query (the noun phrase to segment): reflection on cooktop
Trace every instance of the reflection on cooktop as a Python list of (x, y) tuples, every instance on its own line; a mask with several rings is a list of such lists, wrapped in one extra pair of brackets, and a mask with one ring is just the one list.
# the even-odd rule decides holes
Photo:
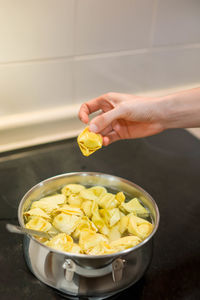
[(116, 300), (127, 299), (125, 300), (134, 299), (140, 299), (139, 297), (142, 292), (145, 280), (145, 276), (144, 276), (136, 283), (127, 289), (123, 290), (123, 291), (113, 295), (109, 297), (104, 298), (96, 297), (81, 297), (71, 296), (67, 295), (55, 290), (53, 291), (61, 297), (61, 299), (80, 300), (104, 300), (102, 299), (111, 300)]

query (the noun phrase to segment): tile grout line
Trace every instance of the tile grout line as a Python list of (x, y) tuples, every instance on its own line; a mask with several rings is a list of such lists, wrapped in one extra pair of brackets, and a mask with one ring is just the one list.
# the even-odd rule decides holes
[[(78, 0), (75, 0), (74, 4), (73, 17), (73, 53), (76, 53), (77, 43), (77, 26), (76, 28), (77, 20), (77, 14), (78, 4)], [(72, 72), (71, 76), (72, 80), (72, 98), (74, 102), (75, 102), (77, 94), (76, 90), (77, 86), (77, 83), (75, 73), (75, 69), (74, 58), (73, 56), (72, 65)]]
[(95, 54), (81, 55), (74, 56), (74, 60), (76, 61), (83, 60), (88, 60), (98, 58), (117, 57), (129, 55), (135, 55), (149, 53), (155, 53), (168, 51), (189, 49), (193, 49), (200, 48), (200, 43), (196, 43), (198, 44), (179, 45), (169, 46), (164, 46), (156, 47), (158, 46), (153, 47), (138, 49), (130, 50), (126, 50), (111, 52), (99, 53)]
[(158, 1), (160, 0), (154, 0), (153, 4), (152, 13), (152, 22), (150, 32), (149, 38), (150, 44), (150, 48), (152, 48), (154, 43), (154, 37), (156, 25), (157, 19), (158, 5)]
[(90, 60), (98, 58), (120, 57), (121, 56), (135, 55), (149, 53), (155, 53), (168, 51), (179, 50), (196, 49), (200, 48), (200, 43), (194, 43), (190, 44), (169, 45), (157, 46), (152, 46), (148, 48), (144, 48), (128, 50), (124, 50), (99, 53), (95, 53), (79, 55), (63, 56), (57, 57), (43, 58), (26, 60), (18, 61), (14, 61), (0, 62), (0, 68), (6, 66), (27, 65), (27, 64), (40, 63), (38, 64), (45, 63), (53, 63), (61, 61), (67, 61), (65, 62), (71, 61)]

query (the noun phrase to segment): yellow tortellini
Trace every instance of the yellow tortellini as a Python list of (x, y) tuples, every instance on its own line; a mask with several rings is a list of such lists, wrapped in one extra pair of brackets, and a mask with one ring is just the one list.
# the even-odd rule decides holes
[(67, 203), (73, 207), (77, 207), (80, 208), (83, 201), (83, 200), (80, 196), (75, 194), (72, 194), (68, 197), (67, 202)]
[(120, 219), (120, 210), (118, 208), (114, 208), (109, 210), (105, 209), (100, 209), (100, 214), (104, 219), (107, 225), (111, 227), (115, 225)]
[(82, 210), (79, 208), (65, 204), (62, 205), (54, 211), (54, 213), (61, 212), (62, 212), (69, 215), (73, 215), (82, 216), (83, 214)]
[(97, 196), (98, 199), (100, 197), (107, 193), (107, 191), (105, 187), (99, 186), (94, 186), (90, 188), (89, 187), (88, 191), (92, 191), (95, 196)]
[[(105, 246), (106, 245), (108, 245), (108, 238), (104, 235), (97, 233), (91, 230), (83, 230), (80, 235), (79, 242), (79, 244), (81, 248), (87, 254), (91, 254), (91, 252), (93, 252)], [(99, 250), (102, 251), (102, 250), (103, 249)], [(96, 250), (95, 249), (96, 248), (97, 248)]]
[(126, 212), (129, 213), (134, 213), (135, 215), (144, 216), (142, 217), (146, 217), (150, 214), (149, 213), (141, 204), (137, 198), (135, 198), (126, 203), (123, 202), (120, 207), (121, 210)]
[(86, 200), (97, 201), (98, 199), (98, 197), (96, 196), (94, 191), (93, 190), (85, 189), (86, 190), (82, 190), (80, 193), (80, 197), (84, 200)]
[(70, 251), (69, 252), (77, 254), (82, 253), (82, 252), (81, 248), (78, 244), (74, 243)]
[(122, 251), (122, 250), (127, 249), (131, 247), (133, 247), (140, 243), (142, 240), (137, 236), (125, 236), (127, 237), (123, 237), (113, 241), (110, 244), (110, 246), (114, 253), (115, 252)]
[(93, 186), (88, 188), (77, 183), (65, 185), (57, 194), (51, 196), (45, 197), (33, 202), (29, 210), (24, 212), (25, 226), (28, 228), (48, 232), (51, 237), (49, 240), (45, 239), (37, 239), (47, 246), (61, 251), (79, 254), (96, 255), (104, 255), (121, 251), (135, 246), (151, 234), (154, 225), (142, 217), (149, 217), (149, 212), (142, 204), (141, 199), (135, 198), (127, 201), (125, 194), (121, 191), (115, 194), (107, 191), (106, 187), (100, 186)]
[(128, 230), (130, 233), (139, 237), (142, 239), (144, 239), (149, 235), (150, 235), (153, 229), (153, 225), (149, 222), (146, 220), (142, 218), (140, 218), (134, 215), (130, 215), (129, 218), (128, 226)]
[(107, 193), (105, 194), (99, 198), (98, 202), (99, 206), (106, 209), (110, 209), (114, 208), (118, 206), (118, 201), (116, 199), (114, 194), (110, 193)]
[(86, 216), (88, 216), (90, 219), (92, 216), (92, 209), (93, 205), (92, 201), (84, 201), (82, 204), (82, 209)]
[(48, 220), (49, 218), (50, 220), (50, 216), (46, 213), (41, 208), (37, 207), (38, 208), (34, 208), (24, 213), (24, 217), (25, 215), (28, 219), (30, 216), (36, 216), (41, 217)]
[(73, 241), (72, 237), (64, 233), (60, 233), (58, 234), (50, 240), (45, 242), (44, 244), (49, 247), (54, 248), (54, 249), (66, 252), (76, 253), (77, 254), (82, 253), (80, 246)]
[(26, 228), (35, 230), (42, 231), (46, 232), (51, 229), (52, 226), (51, 223), (41, 217), (33, 216), (26, 224)]
[(90, 132), (88, 127), (86, 127), (79, 135), (77, 139), (78, 144), (80, 148), (80, 149), (84, 156), (88, 156), (90, 155), (102, 147), (103, 141), (102, 136), (99, 134), (95, 134), (97, 133)]
[(120, 210), (118, 208), (114, 208), (114, 209), (109, 210), (109, 214), (110, 218), (109, 219), (109, 223), (110, 227), (114, 226), (120, 219)]
[(125, 215), (123, 216), (121, 216), (119, 223), (119, 230), (122, 235), (128, 228), (129, 218), (129, 216)]
[(109, 236), (109, 241), (111, 242), (117, 240), (121, 238), (121, 234), (119, 230), (118, 226), (114, 226), (110, 229), (109, 233), (108, 238)]
[(109, 229), (106, 224), (106, 223), (102, 217), (101, 217), (99, 212), (98, 209), (97, 210), (93, 210), (92, 215), (92, 221), (98, 229), (100, 233), (105, 234), (103, 235), (108, 235), (109, 233)]
[(89, 218), (85, 216), (86, 217), (82, 217), (77, 224), (75, 231), (73, 233), (73, 237), (76, 239), (78, 239), (82, 231), (87, 229), (92, 231), (97, 232), (98, 230), (98, 229), (93, 222), (89, 220)]
[(120, 204), (124, 203), (125, 199), (125, 196), (123, 192), (118, 192), (115, 197), (119, 204)]
[(82, 185), (78, 184), (67, 184), (69, 185), (65, 185), (62, 189), (61, 191), (63, 195), (67, 196), (67, 197), (73, 194), (79, 194), (81, 191), (82, 190), (86, 188)]
[(53, 211), (54, 211), (59, 208), (59, 205), (65, 202), (66, 198), (64, 195), (60, 194), (56, 195), (55, 195), (42, 198), (38, 201), (34, 201), (32, 204), (31, 209), (38, 208), (42, 209), (45, 212), (49, 215), (51, 215)]
[(55, 217), (53, 221), (53, 226), (57, 229), (62, 232), (64, 232), (69, 235), (74, 231), (78, 223), (79, 217), (75, 215), (70, 215), (63, 213), (61, 213)]
[(68, 235), (65, 233), (60, 233), (54, 237), (49, 241), (45, 242), (46, 245), (55, 249), (63, 251), (70, 252), (72, 248), (74, 243), (72, 237)]

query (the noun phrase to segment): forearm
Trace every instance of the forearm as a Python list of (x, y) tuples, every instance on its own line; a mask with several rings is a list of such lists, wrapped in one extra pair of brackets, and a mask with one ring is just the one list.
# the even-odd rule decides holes
[(200, 127), (200, 88), (196, 88), (194, 89), (188, 90), (177, 93), (160, 98), (161, 114), (162, 124), (165, 129), (172, 128), (189, 128)]

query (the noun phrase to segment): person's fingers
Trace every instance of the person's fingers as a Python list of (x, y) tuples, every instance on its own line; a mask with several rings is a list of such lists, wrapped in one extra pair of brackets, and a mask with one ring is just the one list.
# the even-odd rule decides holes
[(117, 106), (117, 107), (105, 113), (98, 116), (91, 120), (89, 127), (91, 131), (98, 133), (98, 132), (102, 132), (107, 126), (111, 125), (114, 120), (116, 120), (122, 116), (123, 110), (119, 107), (121, 106)]
[(114, 131), (118, 133), (119, 136), (124, 138), (125, 139), (131, 138), (130, 137), (130, 132), (132, 127), (133, 130), (134, 126), (134, 122), (133, 121), (131, 122), (128, 121), (123, 119), (120, 119), (116, 122), (114, 122), (113, 127), (112, 125)]
[(104, 138), (103, 136), (103, 145), (105, 146), (109, 145), (109, 139), (106, 135)]
[(103, 138), (103, 142), (104, 146), (106, 146), (116, 141), (121, 139), (119, 135), (118, 136), (117, 132), (113, 131), (111, 132), (106, 136)]
[(114, 106), (112, 103), (112, 101), (109, 101), (105, 95), (103, 95), (99, 97), (91, 100), (82, 104), (79, 111), (79, 117), (82, 122), (87, 123), (89, 120), (88, 115), (99, 110), (101, 110), (104, 112), (114, 108)]
[(100, 110), (104, 111), (104, 112), (109, 110), (113, 108), (114, 108), (114, 106), (111, 101), (109, 101), (104, 95), (102, 96), (101, 96), (97, 98), (91, 100), (85, 103), (86, 104), (88, 108), (90, 113), (96, 112), (96, 111)]
[(112, 125), (108, 125), (110, 126), (107, 126), (104, 130), (100, 132), (102, 136), (105, 136), (113, 130), (113, 129)]
[(118, 134), (120, 130), (120, 125), (118, 120), (114, 120), (111, 125), (108, 125), (105, 129), (100, 132), (102, 136), (106, 136), (111, 132), (114, 130), (114, 132), (115, 130)]
[(87, 124), (89, 120), (88, 114), (89, 116), (89, 110), (86, 104), (84, 103), (83, 103), (80, 108), (78, 115), (80, 120), (85, 123)]

